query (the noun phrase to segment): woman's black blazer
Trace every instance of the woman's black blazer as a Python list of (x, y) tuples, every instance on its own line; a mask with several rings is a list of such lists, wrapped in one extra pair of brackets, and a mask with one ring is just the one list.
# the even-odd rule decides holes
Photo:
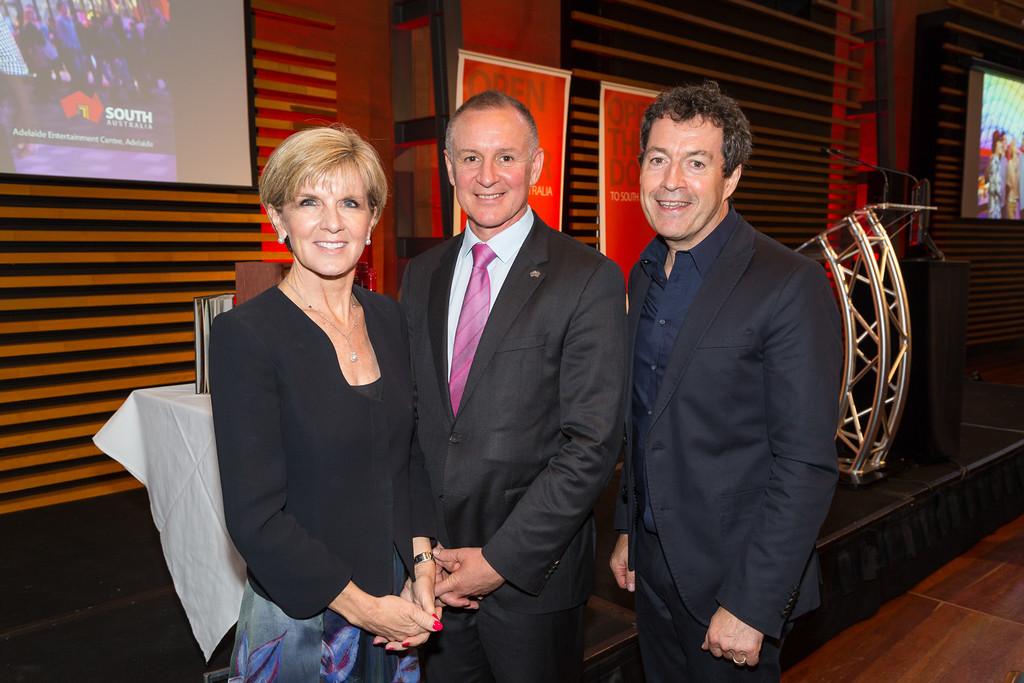
[(367, 331), (377, 357), (383, 384), (381, 401), (355, 392), (342, 375), (334, 346), (322, 329), (275, 287), (215, 319), (211, 339), (210, 358), (213, 411), (227, 529), (246, 564), (252, 588), (294, 618), (308, 618), (324, 610), (350, 581), (373, 595), (388, 595), (394, 588), (393, 564), (396, 547), (407, 567), (411, 564), (413, 536), (434, 536), (429, 487), (420, 458), (410, 457), (415, 418), (405, 317), (395, 301), (357, 287), (353, 291), (364, 310)]

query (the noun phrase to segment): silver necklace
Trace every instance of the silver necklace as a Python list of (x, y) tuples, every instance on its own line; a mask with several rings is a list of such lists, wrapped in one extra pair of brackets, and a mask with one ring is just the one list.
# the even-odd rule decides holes
[[(348, 360), (355, 364), (360, 358), (351, 341), (351, 335), (358, 326), (358, 315), (353, 315), (349, 331), (347, 333), (342, 330), (324, 313), (313, 307), (301, 295), (287, 280), (282, 280), (282, 284), (288, 287), (299, 299), (308, 310), (318, 314), (323, 321), (342, 336), (349, 348)], [(353, 294), (351, 304), (353, 310), (360, 308), (360, 305)]]

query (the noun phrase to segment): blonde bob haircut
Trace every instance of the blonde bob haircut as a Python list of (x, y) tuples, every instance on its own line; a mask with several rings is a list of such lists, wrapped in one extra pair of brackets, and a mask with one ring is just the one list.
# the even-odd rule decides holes
[(374, 148), (352, 129), (340, 123), (329, 126), (306, 129), (289, 136), (271, 154), (259, 180), (260, 199), (264, 206), (280, 211), (286, 203), (296, 198), (301, 188), (307, 185), (317, 185), (334, 172), (355, 173), (360, 177), (367, 192), (367, 200), (375, 222), (379, 218), (387, 200), (387, 180), (378, 154)]

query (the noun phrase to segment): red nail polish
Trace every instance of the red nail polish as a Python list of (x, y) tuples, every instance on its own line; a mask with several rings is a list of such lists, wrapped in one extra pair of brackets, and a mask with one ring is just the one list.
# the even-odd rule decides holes
[(384, 649), (388, 651), (390, 651), (393, 649), (391, 645), (390, 644), (386, 644)]
[(439, 621), (440, 620), (439, 616), (435, 613), (431, 615), (435, 620)]
[(410, 646), (410, 642), (408, 641), (404, 641), (402, 644), (402, 646), (407, 648), (408, 647)]
[(435, 619), (435, 621), (433, 625), (433, 629), (435, 632), (443, 630), (443, 625), (439, 620)]

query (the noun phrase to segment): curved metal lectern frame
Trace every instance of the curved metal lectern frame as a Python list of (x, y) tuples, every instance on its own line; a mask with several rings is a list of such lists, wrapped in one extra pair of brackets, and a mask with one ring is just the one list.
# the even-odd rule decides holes
[[(858, 482), (883, 468), (902, 416), (908, 388), (911, 353), (911, 329), (905, 284), (891, 238), (910, 225), (914, 215), (935, 207), (897, 204), (875, 204), (860, 208), (799, 247), (797, 252), (817, 244), (823, 260), (833, 276), (843, 324), (844, 359), (840, 398), (840, 417), (836, 436), (846, 452), (839, 456), (839, 470), (849, 478)], [(867, 295), (859, 294), (864, 286), (868, 287)], [(870, 300), (870, 315), (864, 300)]]

